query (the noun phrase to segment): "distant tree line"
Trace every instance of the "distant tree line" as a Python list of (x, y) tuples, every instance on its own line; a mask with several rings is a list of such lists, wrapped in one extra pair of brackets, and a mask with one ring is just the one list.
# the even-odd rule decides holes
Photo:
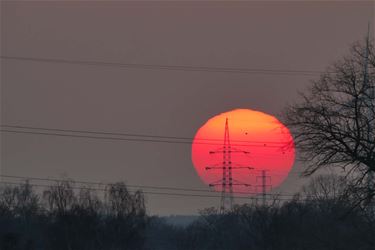
[(148, 219), (146, 214), (143, 194), (139, 191), (131, 194), (124, 183), (118, 183), (108, 186), (105, 193), (105, 199), (99, 199), (95, 190), (88, 188), (81, 188), (79, 192), (75, 192), (72, 181), (62, 181), (44, 190), (43, 194), (38, 196), (28, 182), (19, 186), (7, 186), (2, 189), (0, 195), (0, 250), (32, 250), (36, 249), (51, 250), (98, 250), (141, 249), (145, 238), (145, 231)]
[(130, 192), (124, 183), (117, 183), (106, 187), (104, 197), (98, 197), (97, 191), (89, 188), (74, 189), (74, 183), (67, 181), (57, 183), (41, 192), (34, 191), (33, 186), (27, 182), (18, 186), (7, 186), (2, 188), (0, 194), (0, 250), (7, 250), (210, 250), (311, 250), (327, 250), (336, 249), (365, 250), (375, 249), (375, 218), (372, 210), (352, 206), (351, 199), (356, 199), (346, 189), (346, 179), (332, 175), (315, 177), (302, 191), (289, 201), (274, 200), (272, 204), (264, 206), (254, 205), (241, 205), (224, 214), (219, 214), (215, 208), (209, 208), (202, 211), (197, 219), (187, 226), (177, 226), (166, 222), (164, 218), (153, 216), (147, 216), (142, 191)]
[(158, 250), (165, 249), (194, 250), (294, 250), (366, 250), (375, 249), (375, 220), (373, 211), (369, 209), (363, 209), (357, 206), (353, 208), (351, 199), (357, 198), (347, 192), (345, 178), (333, 175), (317, 176), (298, 194), (291, 201), (281, 202), (276, 199), (272, 204), (264, 206), (252, 205), (246, 205), (236, 206), (233, 211), (219, 215), (217, 210), (213, 208), (204, 210), (196, 221), (184, 228), (167, 225), (159, 217), (151, 220), (147, 230), (148, 234), (147, 249)]

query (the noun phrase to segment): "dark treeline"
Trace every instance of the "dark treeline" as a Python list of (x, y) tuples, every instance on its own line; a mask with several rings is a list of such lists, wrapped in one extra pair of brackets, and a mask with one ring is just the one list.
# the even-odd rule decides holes
[(85, 188), (76, 193), (71, 182), (67, 181), (58, 183), (45, 190), (42, 195), (37, 195), (30, 184), (26, 183), (16, 187), (6, 187), (2, 189), (0, 200), (0, 222), (1, 250), (25, 249), (30, 250), (38, 249), (53, 250), (87, 250), (106, 249), (110, 250), (125, 249), (140, 249), (145, 239), (145, 232), (147, 220), (144, 203), (144, 198), (141, 192), (130, 193), (123, 183), (108, 185), (104, 199), (100, 199), (93, 189)]
[(231, 211), (221, 216), (214, 207), (203, 210), (195, 221), (187, 226), (178, 226), (167, 223), (165, 219), (153, 216), (147, 216), (142, 192), (129, 192), (125, 184), (121, 183), (110, 185), (105, 189), (105, 194), (99, 197), (94, 189), (74, 189), (73, 183), (66, 181), (47, 188), (42, 193), (34, 191), (32, 185), (27, 183), (17, 186), (2, 187), (0, 194), (0, 250), (135, 250), (139, 249), (150, 250), (239, 250), (243, 249), (266, 250), (294, 250), (347, 249), (356, 250), (375, 249), (375, 222), (371, 209), (365, 209), (360, 206), (353, 206), (352, 197), (343, 187), (343, 180), (334, 176), (322, 176), (315, 179), (291, 200), (285, 201), (274, 200), (271, 204), (265, 206), (251, 205), (237, 206)]

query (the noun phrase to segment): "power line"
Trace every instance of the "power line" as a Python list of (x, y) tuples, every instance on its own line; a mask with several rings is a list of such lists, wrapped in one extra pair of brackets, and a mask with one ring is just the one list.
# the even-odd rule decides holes
[[(205, 192), (205, 193), (209, 192), (214, 192), (216, 191), (194, 188), (190, 188), (172, 187), (160, 186), (138, 185), (130, 185), (126, 184), (127, 187), (135, 188), (139, 188), (167, 190), (179, 191), (198, 192)], [(68, 179), (51, 178), (33, 177), (27, 176), (9, 175), (0, 175), (0, 177), (15, 179), (28, 180), (44, 181), (53, 182), (58, 182), (71, 181)], [(113, 184), (113, 183), (94, 182), (92, 181), (72, 180), (73, 183), (92, 185), (105, 186)], [(284, 193), (278, 194), (274, 194), (266, 193), (266, 195), (271, 196), (289, 196), (291, 197), (295, 195), (293, 194), (288, 194)], [(259, 195), (259, 193), (251, 192), (236, 192), (237, 194), (252, 195)]]
[[(126, 186), (130, 187), (139, 188), (161, 189), (171, 190), (186, 191), (193, 191), (208, 192), (212, 192), (212, 190), (195, 189), (191, 188), (185, 188), (171, 187), (157, 186), (137, 185), (130, 185), (126, 184)], [(0, 177), (11, 178), (19, 179), (32, 180), (44, 181), (57, 182), (69, 181), (69, 179), (50, 178), (32, 177), (25, 176), (9, 175), (0, 175)], [(110, 183), (99, 182), (87, 181), (80, 181), (72, 180), (72, 182), (77, 183), (91, 185), (95, 185), (104, 186), (112, 184)]]
[(186, 144), (189, 142), (177, 141), (158, 140), (146, 139), (127, 138), (113, 137), (92, 136), (86, 135), (81, 135), (65, 134), (61, 134), (49, 132), (34, 132), (30, 131), (12, 130), (1, 129), (0, 131), (2, 132), (13, 133), (30, 134), (37, 135), (54, 136), (67, 137), (81, 138), (94, 139), (115, 140), (122, 141), (126, 141), (145, 142), (166, 143), (171, 143)]
[(309, 76), (315, 76), (324, 73), (335, 73), (333, 72), (328, 72), (309, 70), (295, 70), (273, 69), (251, 68), (227, 67), (199, 66), (177, 65), (151, 64), (126, 63), (116, 62), (101, 61), (83, 60), (77, 60), (58, 58), (29, 57), (22, 56), (0, 56), (1, 59), (5, 60), (9, 60), (24, 61), (46, 63), (79, 65), (94, 66), (108, 67), (125, 68), (132, 69), (155, 70), (185, 71), (190, 72), (204, 72), (223, 73), (246, 74), (262, 74), (266, 75)]
[[(153, 138), (162, 139), (185, 140), (194, 141), (192, 140), (201, 141), (217, 141), (221, 142), (221, 139), (203, 138), (182, 137), (174, 136), (166, 136), (146, 134), (130, 133), (109, 132), (105, 131), (82, 130), (63, 129), (59, 128), (51, 128), (41, 127), (27, 126), (15, 125), (1, 124), (0, 127), (12, 128), (19, 129), (40, 130), (60, 132), (75, 133), (82, 133), (89, 134), (104, 135), (123, 136), (130, 137)], [(259, 141), (239, 140), (230, 140), (233, 142), (253, 143), (266, 144), (285, 144), (290, 142), (272, 141)]]
[[(119, 141), (142, 142), (158, 143), (179, 144), (186, 144), (191, 145), (191, 141), (164, 140), (152, 139), (129, 138), (119, 137), (114, 137), (98, 136), (70, 134), (57, 133), (49, 132), (38, 132), (21, 130), (17, 130), (1, 129), (0, 131), (2, 132), (11, 133), (39, 135), (48, 136), (71, 137), (76, 138), (97, 139), (108, 140)], [(277, 148), (281, 148), (281, 146), (264, 145), (258, 144), (232, 144), (235, 146), (261, 147)], [(221, 145), (218, 143), (211, 143), (195, 142), (195, 144), (214, 145)]]
[[(141, 192), (145, 194), (156, 195), (172, 196), (189, 197), (194, 197), (213, 198), (219, 198), (222, 196), (216, 195), (201, 194), (183, 193), (162, 192), (145, 191)], [(72, 189), (79, 190), (89, 190), (105, 192), (109, 190), (102, 188), (82, 187), (71, 187)], [(0, 181), (0, 183), (7, 185), (20, 185), (24, 183), (16, 182), (10, 182)], [(29, 184), (30, 186), (35, 187), (54, 187), (53, 185), (39, 184)], [(255, 197), (251, 197), (235, 196), (236, 199), (254, 200), (256, 199)], [(292, 200), (294, 199), (278, 198), (272, 197), (268, 199), (287, 200)], [(130, 190), (129, 191), (133, 192), (136, 190)]]

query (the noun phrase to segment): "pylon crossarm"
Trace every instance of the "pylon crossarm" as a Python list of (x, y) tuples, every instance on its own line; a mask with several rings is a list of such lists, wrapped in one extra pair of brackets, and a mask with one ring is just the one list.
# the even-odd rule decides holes
[(247, 169), (251, 170), (255, 168), (248, 166), (240, 166), (230, 167), (214, 166), (208, 166), (204, 169), (206, 170), (217, 169), (227, 169), (225, 168), (230, 169)]
[(231, 153), (237, 153), (250, 154), (250, 152), (245, 150), (240, 149), (233, 147), (231, 147)]
[(230, 184), (233, 186), (235, 185), (238, 186), (244, 186), (249, 187), (252, 185), (248, 184), (243, 184), (237, 183), (239, 184), (235, 183)]
[(229, 149), (231, 150), (226, 150), (222, 149), (224, 150), (219, 150), (209, 151), (209, 154), (214, 154), (221, 153), (219, 154), (226, 153), (237, 153), (250, 154), (250, 152), (242, 150), (235, 150)]
[(218, 148), (219, 149), (209, 151), (209, 154), (223, 153), (225, 148), (223, 147), (222, 147)]
[(208, 185), (211, 187), (217, 186), (221, 186), (223, 184), (219, 183), (215, 183), (217, 184), (212, 183)]
[(235, 182), (231, 184), (234, 185), (241, 185), (249, 187), (253, 185), (250, 184), (241, 182), (235, 179), (233, 179), (232, 182)]
[(225, 169), (225, 167), (215, 166), (208, 166), (204, 169), (208, 170), (215, 169)]
[(210, 186), (211, 184), (218, 185), (222, 185), (222, 179), (220, 179), (216, 181), (211, 183)]
[(254, 168), (255, 167), (245, 166), (237, 166), (239, 167), (236, 166), (234, 167), (230, 167), (233, 169), (246, 169), (253, 170)]

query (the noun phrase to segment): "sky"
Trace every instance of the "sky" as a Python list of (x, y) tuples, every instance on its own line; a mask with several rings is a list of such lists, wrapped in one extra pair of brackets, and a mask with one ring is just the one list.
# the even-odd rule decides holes
[[(306, 1), (294, 2), (274, 1), (224, 2), (152, 1), (148, 2), (108, 1), (1, 1), (1, 56), (7, 56), (156, 65), (242, 68), (268, 70), (321, 71), (347, 53), (351, 43), (365, 38), (368, 23), (374, 21), (374, 2), (352, 1)], [(258, 110), (282, 119), (283, 107), (298, 100), (298, 91), (303, 91), (320, 75), (221, 72), (169, 70), (55, 63), (13, 60), (1, 58), (1, 124), (79, 130), (86, 130), (182, 137), (192, 138), (200, 127), (210, 118), (220, 113), (239, 108)], [(5, 175), (57, 178), (66, 177), (79, 180), (107, 182), (124, 181), (130, 185), (162, 186), (207, 189), (195, 171), (191, 159), (191, 145), (143, 142), (119, 141), (9, 133), (2, 132), (1, 138), (0, 172)], [(218, 205), (218, 198), (157, 195), (146, 194), (147, 206), (150, 214), (192, 214), (203, 208)], [(307, 180), (297, 177), (304, 164), (297, 162), (287, 180), (275, 192), (296, 192)]]

